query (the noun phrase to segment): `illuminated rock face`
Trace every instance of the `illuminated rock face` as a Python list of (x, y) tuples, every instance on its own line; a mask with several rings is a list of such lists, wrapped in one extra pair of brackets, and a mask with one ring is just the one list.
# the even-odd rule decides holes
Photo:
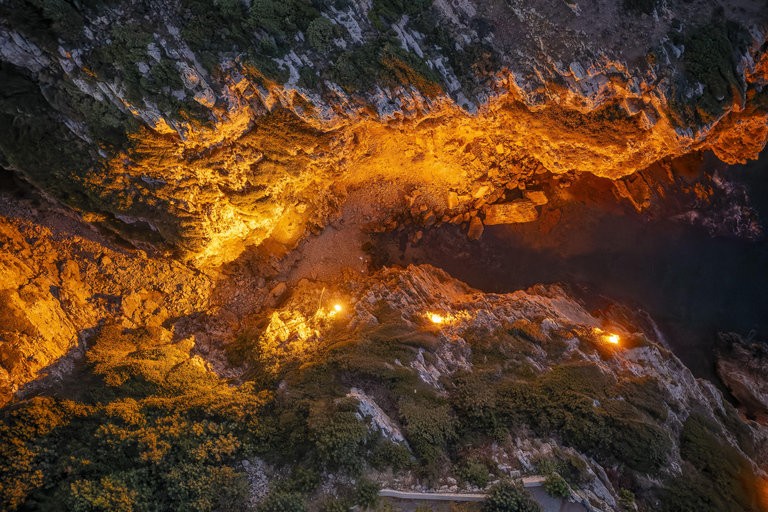
[(519, 200), (510, 203), (496, 204), (490, 206), (486, 212), (485, 223), (486, 225), (528, 222), (538, 219), (538, 214), (535, 208), (535, 204), (529, 200)]
[[(45, 375), (51, 375), (54, 379), (68, 373), (81, 350), (83, 341), (104, 321), (115, 322), (129, 328), (146, 325), (159, 326), (170, 319), (195, 313), (207, 305), (212, 282), (204, 276), (194, 274), (177, 262), (155, 260), (127, 254), (107, 243), (85, 228), (73, 233), (66, 230), (52, 230), (41, 225), (0, 216), (0, 341), (0, 404), (4, 404), (28, 382)], [(67, 354), (74, 357), (60, 359)]]
[[(421, 384), (447, 396), (454, 394), (470, 374), (501, 377), (502, 373), (527, 367), (524, 386), (532, 386), (537, 377), (553, 375), (567, 366), (595, 369), (590, 382), (613, 381), (624, 391), (639, 383), (645, 383), (643, 414), (623, 412), (624, 428), (641, 422), (654, 427), (671, 441), (656, 463), (672, 476), (681, 472), (679, 433), (688, 418), (700, 413), (725, 433), (725, 421), (734, 421), (736, 413), (710, 381), (695, 378), (680, 360), (654, 340), (654, 335), (637, 330), (628, 313), (618, 323), (599, 312), (590, 312), (558, 285), (534, 287), (507, 294), (482, 293), (427, 264), (396, 269), (384, 269), (367, 277), (350, 271), (328, 282), (304, 282), (292, 288), (287, 301), (260, 318), (250, 319), (260, 325), (250, 337), (256, 366), (282, 376), (286, 368), (306, 367), (343, 345), (354, 345), (356, 339), (377, 340), (354, 356), (372, 366), (375, 359), (364, 359), (369, 352), (379, 354), (398, 346), (397, 359), (377, 362), (379, 368), (414, 373)], [(621, 510), (616, 489), (601, 476), (576, 492), (601, 510)], [(767, 431), (752, 423), (744, 432), (758, 447), (751, 460), (762, 465), (768, 456)], [(637, 404), (636, 396), (623, 396), (589, 400), (590, 407), (612, 411), (615, 402)], [(379, 411), (373, 414), (372, 427), (399, 436), (396, 423)], [(532, 462), (539, 454), (527, 454), (535, 434), (516, 432), (518, 453)], [(494, 401), (478, 385), (467, 399), (481, 409)], [(349, 395), (361, 399), (361, 410), (372, 410), (371, 399), (352, 388)], [(499, 360), (489, 355), (497, 345), (505, 355)], [(753, 391), (757, 366), (750, 369)], [(334, 314), (333, 304), (345, 305)], [(655, 448), (641, 444), (643, 452)], [(559, 431), (548, 442), (560, 437)]]
[[(85, 213), (87, 220), (117, 229), (126, 238), (178, 251), (184, 259), (211, 266), (236, 258), (246, 246), (259, 244), (271, 237), (288, 248), (311, 226), (320, 226), (343, 200), (344, 190), (384, 180), (397, 189), (421, 188), (446, 215), (464, 195), (481, 202), (504, 201), (493, 192), (545, 170), (554, 173), (589, 172), (616, 180), (663, 158), (709, 148), (729, 164), (757, 156), (768, 135), (765, 12), (720, 12), (716, 1), (694, 9), (685, 4), (652, 17), (624, 11), (619, 5), (569, 7), (565, 2), (515, 2), (503, 7), (486, 1), (438, 2), (419, 11), (381, 15), (366, 2), (351, 2), (342, 12), (334, 8), (324, 13), (338, 27), (337, 42), (323, 47), (304, 30), (281, 40), (283, 56), (251, 58), (242, 42), (226, 50), (204, 51), (185, 27), (196, 20), (183, 6), (170, 4), (147, 15), (149, 30), (132, 23), (141, 17), (127, 6), (123, 15), (85, 13), (83, 35), (57, 45), (24, 26), (0, 26), (0, 51), (3, 61), (7, 112), (17, 112), (22, 90), (29, 102), (23, 115), (5, 113), (3, 162), (35, 185)], [(127, 60), (112, 68), (95, 49), (109, 42)], [(493, 207), (489, 224), (531, 218), (533, 212), (497, 215), (512, 207)], [(738, 40), (730, 41), (719, 23), (727, 17), (743, 27)], [(702, 55), (700, 41), (723, 43), (719, 56)], [(51, 147), (68, 148), (71, 157), (46, 156)], [(115, 133), (129, 133), (128, 143), (115, 143)], [(265, 41), (263, 26), (247, 37)], [(440, 25), (440, 45), (428, 27)], [(136, 32), (124, 38), (118, 24)], [(708, 14), (716, 21), (701, 26)], [(711, 70), (700, 59), (711, 59)]]

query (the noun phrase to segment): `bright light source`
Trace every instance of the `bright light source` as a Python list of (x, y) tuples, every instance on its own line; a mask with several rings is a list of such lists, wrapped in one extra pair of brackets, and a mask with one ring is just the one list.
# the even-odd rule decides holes
[(613, 334), (611, 335), (606, 336), (606, 340), (611, 343), (614, 344), (618, 344), (620, 340), (620, 339), (619, 335)]
[(438, 324), (440, 324), (444, 322), (444, 318), (441, 316), (437, 314), (432, 314), (430, 315), (430, 319), (433, 323)]
[(338, 312), (340, 312), (342, 310), (342, 306), (338, 304), (337, 304), (333, 306), (335, 311)]

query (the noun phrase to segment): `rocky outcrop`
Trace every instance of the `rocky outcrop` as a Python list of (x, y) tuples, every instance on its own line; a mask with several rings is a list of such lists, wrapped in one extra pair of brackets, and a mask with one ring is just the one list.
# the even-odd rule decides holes
[[(714, 0), (695, 8), (683, 3), (644, 16), (617, 5), (580, 5), (575, 10), (566, 2), (511, 2), (504, 6), (483, 1), (442, 1), (393, 13), (375, 3), (355, 2), (309, 14), (288, 13), (291, 24), (275, 28), (253, 7), (228, 21), (215, 2), (210, 2), (207, 24), (184, 6), (169, 0), (142, 17), (127, 2), (123, 9), (75, 12), (74, 32), (48, 38), (11, 16), (0, 25), (0, 44), (4, 67), (4, 165), (83, 213), (89, 221), (117, 229), (125, 238), (177, 250), (182, 257), (207, 266), (233, 260), (248, 246), (273, 238), (290, 247), (309, 227), (322, 225), (339, 203), (339, 191), (383, 179), (397, 188), (419, 187), (437, 203), (473, 193), (473, 184), (481, 178), (492, 185), (475, 200), (483, 201), (498, 188), (523, 182), (536, 172), (588, 172), (611, 178), (626, 176), (662, 158), (710, 148), (727, 163), (755, 157), (767, 140), (765, 13), (724, 9)], [(742, 28), (731, 42), (720, 23), (725, 17)], [(701, 40), (723, 46), (712, 56), (701, 54)], [(39, 141), (65, 149), (66, 157), (50, 155)], [(320, 24), (326, 26), (330, 39), (317, 39)]]
[[(598, 313), (591, 313), (559, 286), (539, 286), (509, 294), (487, 294), (473, 289), (428, 265), (397, 269), (385, 269), (366, 278), (349, 271), (332, 282), (305, 282), (286, 291), (287, 300), (256, 323), (261, 325), (254, 340), (262, 364), (279, 374), (282, 368), (308, 365), (334, 350), (330, 347), (347, 344), (363, 331), (380, 329), (407, 346), (420, 347), (413, 360), (384, 363), (385, 369), (411, 370), (421, 383), (442, 396), (456, 393), (458, 382), (468, 370), (478, 379), (497, 377), (514, 367), (527, 369), (521, 382), (532, 385), (536, 376), (545, 376), (561, 365), (587, 365), (598, 370), (594, 378), (616, 382), (627, 396), (612, 395), (591, 405), (600, 410), (642, 403), (646, 421), (661, 429), (671, 442), (669, 451), (663, 454), (662, 472), (671, 478), (687, 471), (678, 442), (683, 426), (690, 416), (701, 416), (736, 448), (748, 438), (756, 449), (752, 461), (762, 463), (766, 456), (768, 430), (750, 421), (743, 425), (712, 383), (695, 378), (680, 360), (654, 340), (654, 335), (639, 330), (626, 319), (619, 324)], [(600, 510), (621, 510), (616, 473), (622, 466), (598, 463), (596, 459), (563, 443), (558, 432), (544, 440), (523, 429), (512, 432), (507, 442), (496, 441), (486, 454), (498, 465), (499, 476), (518, 477), (521, 471), (531, 473), (538, 469), (542, 459), (561, 457), (580, 467), (582, 480), (573, 497)], [(353, 387), (347, 396), (358, 399), (360, 412), (372, 430), (378, 430), (397, 442), (404, 443), (397, 417), (388, 416), (370, 395)], [(518, 334), (514, 352), (507, 352), (504, 360), (490, 369), (479, 340), (490, 340), (513, 332)], [(385, 483), (403, 490), (428, 491), (428, 487), (407, 470)], [(653, 477), (636, 474), (632, 478), (648, 491), (658, 485)], [(489, 396), (479, 391), (467, 398), (478, 408), (487, 407)], [(445, 474), (439, 479), (446, 491), (457, 482)], [(480, 492), (475, 486), (467, 486), (465, 491)], [(737, 422), (746, 430), (732, 431)], [(638, 417), (624, 411), (625, 419)]]
[(746, 342), (735, 333), (719, 334), (719, 336), (718, 351), (716, 366), (718, 375), (738, 402), (740, 411), (745, 417), (757, 422), (764, 426), (768, 426), (768, 384), (765, 377), (768, 370), (768, 351), (764, 345), (755, 343), (751, 344)]
[(518, 200), (510, 203), (506, 203), (490, 205), (486, 211), (485, 218), (485, 224), (489, 225), (500, 224), (529, 222), (538, 219), (538, 213), (533, 202), (529, 200)]
[[(198, 311), (206, 305), (212, 284), (210, 278), (196, 273), (174, 261), (161, 261), (130, 253), (113, 246), (95, 232), (65, 217), (53, 220), (46, 226), (16, 217), (0, 216), (0, 352), (0, 404), (5, 404), (29, 382), (47, 375), (55, 379), (68, 373), (74, 360), (86, 347), (89, 334), (103, 322), (116, 322), (128, 328), (143, 325), (159, 326), (171, 319)], [(3, 204), (3, 213), (8, 215), (7, 204)]]

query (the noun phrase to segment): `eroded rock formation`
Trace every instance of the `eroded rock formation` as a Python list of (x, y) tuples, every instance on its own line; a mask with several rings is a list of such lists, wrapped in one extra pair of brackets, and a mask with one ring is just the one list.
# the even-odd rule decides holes
[(716, 364), (718, 375), (739, 403), (739, 411), (750, 419), (758, 422), (764, 426), (768, 426), (768, 383), (766, 379), (766, 369), (768, 369), (768, 359), (766, 347), (758, 343), (747, 343), (734, 333), (719, 334), (720, 342)]
[[(704, 4), (668, 3), (644, 13), (631, 9), (632, 3), (511, 2), (504, 4), (470, 1), (417, 2), (401, 11), (382, 1), (305, 4), (288, 2), (276, 16), (268, 0), (250, 6), (187, 1), (124, 5), (119, 9), (86, 8), (58, 13), (35, 11), (51, 33), (11, 15), (37, 9), (17, 0), (2, 7), (7, 17), (0, 27), (0, 50), (3, 61), (3, 162), (33, 184), (82, 212), (87, 220), (116, 229), (127, 239), (179, 251), (184, 259), (213, 265), (235, 259), (245, 247), (271, 238), (290, 248), (309, 228), (320, 226), (344, 199), (344, 190), (383, 180), (395, 191), (421, 190), (438, 219), (507, 200), (505, 191), (519, 189), (536, 173), (571, 174), (585, 172), (616, 179), (647, 167), (662, 158), (710, 148), (727, 163), (756, 157), (767, 137), (766, 12), (755, 4), (753, 13), (716, 0)], [(497, 217), (492, 208), (490, 222), (519, 220), (517, 215)], [(406, 210), (407, 202), (391, 200), (390, 209)]]
[[(26, 212), (9, 211), (10, 204), (3, 202), (3, 214), (17, 214), (11, 217), (0, 217), (0, 331), (0, 402), (5, 403), (28, 382), (46, 375), (56, 377), (71, 371), (73, 361), (82, 354), (89, 336), (105, 322), (116, 322), (128, 328), (144, 325), (159, 326), (175, 318), (192, 314), (208, 307), (212, 280), (172, 260), (148, 259), (144, 254), (132, 254), (111, 244), (86, 226), (57, 212), (38, 213), (26, 207)], [(33, 221), (19, 217), (19, 213), (33, 216)]]

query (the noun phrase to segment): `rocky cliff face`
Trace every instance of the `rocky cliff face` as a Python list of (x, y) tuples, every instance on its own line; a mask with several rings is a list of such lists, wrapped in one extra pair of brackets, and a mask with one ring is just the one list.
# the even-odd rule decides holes
[[(569, 481), (571, 498), (597, 510), (623, 510), (630, 489), (642, 507), (696, 498), (674, 493), (700, 483), (712, 469), (697, 460), (690, 436), (744, 472), (720, 474), (724, 481), (758, 486), (767, 459), (766, 429), (746, 414), (743, 421), (712, 384), (698, 379), (656, 339), (645, 318), (626, 308), (592, 313), (559, 286), (540, 286), (510, 294), (486, 294), (473, 289), (430, 266), (384, 269), (367, 276), (364, 267), (309, 279), (293, 274), (289, 258), (244, 261), (201, 273), (164, 257), (119, 247), (74, 217), (68, 217), (40, 199), (36, 205), (2, 196), (0, 275), (3, 279), (0, 337), (2, 400), (12, 402), (0, 424), (10, 441), (20, 431), (10, 418), (29, 407), (64, 407), (55, 416), (88, 439), (86, 416), (105, 414), (100, 420), (130, 433), (124, 439), (148, 435), (148, 425), (134, 415), (165, 401), (198, 404), (219, 395), (182, 383), (192, 370), (193, 383), (234, 394), (225, 410), (244, 408), (259, 417), (244, 428), (237, 413), (218, 426), (215, 414), (204, 427), (220, 436), (226, 453), (204, 463), (228, 474), (248, 476), (251, 504), (259, 503), (269, 492), (267, 482), (282, 479), (274, 460), (297, 460), (289, 445), (313, 452), (315, 444), (302, 444), (318, 418), (297, 419), (308, 410), (331, 410), (329, 403), (353, 404), (362, 457), (367, 477), (402, 490), (478, 491), (497, 478), (557, 472)], [(0, 497), (15, 506), (46, 496), (46, 489), (63, 489), (65, 503), (84, 503), (96, 496), (69, 492), (80, 466), (71, 473), (50, 471), (49, 457), (65, 456), (70, 448), (53, 429), (54, 437), (24, 438), (22, 452), (14, 452), (6, 459), (25, 462), (0, 468), (6, 491)], [(728, 383), (744, 404), (747, 390), (759, 397), (759, 369), (738, 345), (719, 361)], [(314, 502), (341, 495), (350, 478), (329, 462)], [(379, 441), (407, 450), (393, 474), (372, 454)], [(112, 481), (115, 465), (93, 454), (85, 473)], [(146, 387), (120, 386), (132, 369), (165, 391), (146, 394)], [(156, 482), (143, 487), (120, 487), (139, 509), (143, 496)], [(477, 460), (491, 473), (487, 480), (466, 476)], [(114, 385), (93, 376), (108, 367), (122, 375)], [(144, 455), (125, 463), (143, 474)], [(254, 439), (260, 439), (257, 452), (271, 462), (252, 457)], [(709, 482), (715, 496), (731, 496)], [(171, 436), (163, 442), (178, 448), (179, 438)], [(225, 429), (240, 433), (236, 445)], [(38, 395), (68, 397), (25, 400)], [(755, 499), (749, 490), (739, 503)], [(166, 427), (158, 425), (157, 435), (167, 435)], [(45, 446), (45, 458), (34, 447)], [(186, 442), (198, 435), (183, 434)]]
[[(214, 459), (195, 459), (194, 464), (249, 477), (251, 505), (261, 503), (269, 492), (266, 483), (285, 474), (252, 455), (254, 449), (269, 461), (306, 459), (290, 450), (313, 450), (341, 434), (317, 433), (318, 414), (348, 414), (347, 406), (358, 412), (342, 432), (358, 435), (322, 458), (321, 488), (309, 496), (312, 504), (327, 499), (341, 500), (350, 481), (345, 472), (360, 454), (367, 476), (382, 485), (416, 491), (477, 492), (496, 479), (557, 472), (567, 480), (568, 495), (589, 510), (624, 510), (635, 498), (641, 507), (674, 506), (710, 496), (723, 497), (726, 509), (736, 502), (746, 510), (760, 510), (758, 487), (767, 456), (766, 429), (751, 421), (743, 422), (711, 383), (696, 379), (682, 363), (639, 326), (648, 322), (625, 309), (612, 313), (590, 313), (560, 286), (540, 286), (510, 294), (482, 294), (429, 265), (384, 270), (368, 277), (350, 270), (332, 280), (280, 285), (258, 299), (264, 307), (250, 315), (235, 315), (237, 301), (230, 298), (228, 314), (217, 314), (209, 279), (151, 260), (137, 260), (79, 239), (64, 239), (7, 222), (3, 242), (25, 257), (28, 283), (17, 290), (4, 290), (4, 337), (12, 331), (15, 337), (3, 343), (3, 356), (21, 354), (11, 373), (11, 385), (55, 358), (75, 342), (64, 337), (107, 318), (85, 360), (100, 365), (61, 372), (90, 383), (87, 371), (117, 371), (121, 379), (98, 384), (122, 397), (110, 403), (92, 405), (74, 389), (65, 390), (70, 400), (21, 402), (13, 410), (13, 418), (27, 407), (65, 407), (61, 421), (73, 428), (102, 408), (127, 440), (148, 435), (150, 424), (135, 415), (167, 400), (120, 383), (136, 378), (177, 386), (176, 371), (192, 364), (196, 383), (216, 382), (217, 350), (229, 352), (227, 376), (248, 384), (241, 387), (219, 386), (243, 399), (265, 387), (249, 414), (259, 416), (241, 433), (236, 403), (227, 404), (223, 421), (214, 414), (203, 425), (210, 433), (234, 432), (218, 441), (226, 450)], [(39, 443), (55, 457), (67, 455), (66, 436), (47, 438), (43, 428), (25, 437), (24, 464), (2, 469), (15, 482), (2, 497), (14, 506), (45, 497), (48, 489), (62, 489), (60, 498), (83, 504), (100, 496), (75, 491), (84, 483), (66, 484), (69, 473), (53, 473), (41, 465), (33, 480), (21, 477), (39, 467), (33, 448)], [(139, 506), (156, 483), (139, 488), (126, 479), (119, 488), (124, 501)], [(383, 459), (376, 442), (405, 451), (404, 459)], [(88, 463), (109, 472), (108, 482), (120, 475), (95, 452)], [(197, 404), (202, 398), (192, 388), (174, 389), (184, 403)], [(149, 462), (142, 456), (121, 461), (120, 471), (133, 471)], [(726, 460), (724, 473), (719, 462), (701, 462), (699, 448)], [(51, 377), (24, 391), (51, 394)], [(73, 253), (84, 270), (74, 277), (65, 272)], [(130, 334), (157, 337), (129, 349)], [(149, 463), (158, 469), (169, 463), (160, 449)], [(745, 490), (730, 494), (729, 486), (738, 480)], [(36, 274), (43, 264), (61, 271)], [(20, 264), (6, 258), (4, 272)], [(480, 477), (466, 471), (480, 463)], [(80, 475), (79, 463), (71, 463), (73, 475)], [(217, 490), (202, 488), (197, 491), (217, 496)], [(171, 346), (174, 360), (162, 359)], [(395, 473), (384, 469), (399, 460)]]
[(0, 273), (2, 285), (0, 298), (0, 401), (5, 403), (28, 382), (46, 375), (53, 381), (70, 371), (73, 363), (87, 346), (86, 340), (104, 321), (117, 321), (127, 328), (142, 325), (160, 326), (172, 319), (193, 314), (209, 305), (210, 278), (196, 273), (174, 261), (160, 261), (132, 254), (114, 246), (74, 219), (64, 218), (53, 212), (32, 214), (33, 222), (18, 214), (30, 215), (33, 210), (4, 202), (2, 208), (5, 215), (13, 213), (13, 217), (3, 217), (0, 223)]
[(717, 361), (717, 374), (726, 385), (738, 402), (740, 412), (750, 419), (759, 423), (764, 426), (768, 425), (768, 388), (764, 378), (768, 360), (766, 356), (766, 348), (763, 344), (746, 342), (734, 333), (720, 334), (720, 344)]
[(155, 3), (117, 2), (72, 5), (61, 2), (15, 0), (2, 5), (0, 52), (2, 59), (2, 164), (43, 190), (81, 212), (86, 220), (115, 229), (126, 239), (176, 251), (185, 259), (208, 265), (234, 260), (248, 246), (271, 240), (288, 247), (339, 208), (346, 190), (381, 180), (392, 190), (389, 210), (406, 210), (412, 205), (401, 197), (416, 187), (426, 199), (423, 222), (446, 219), (493, 204), (491, 223), (529, 219), (537, 203), (518, 193), (534, 175), (548, 172), (571, 180), (582, 171), (612, 178), (626, 176), (663, 158), (709, 148), (728, 163), (756, 157), (767, 137), (766, 13), (757, 3), (613, 2), (484, 2), (468, 0), (402, 3), (377, 0), (370, 2), (210, 2), (200, 0)]

